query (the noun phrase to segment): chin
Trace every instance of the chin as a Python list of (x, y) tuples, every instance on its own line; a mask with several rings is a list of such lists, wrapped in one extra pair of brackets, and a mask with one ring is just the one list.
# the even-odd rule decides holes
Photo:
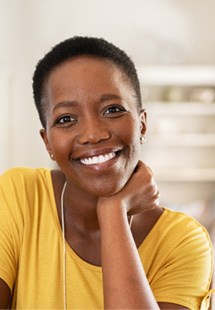
[(101, 185), (103, 186), (99, 186), (96, 188), (94, 188), (94, 194), (99, 197), (112, 196), (119, 192), (124, 187), (128, 180), (128, 179), (123, 178), (123, 180), (121, 180), (115, 183), (116, 182), (106, 182), (104, 187), (104, 184)]

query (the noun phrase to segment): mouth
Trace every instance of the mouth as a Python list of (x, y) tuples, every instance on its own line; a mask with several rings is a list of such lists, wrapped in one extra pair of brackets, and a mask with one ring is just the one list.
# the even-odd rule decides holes
[(89, 166), (93, 165), (102, 164), (109, 161), (110, 160), (116, 157), (119, 153), (119, 151), (115, 151), (117, 152), (110, 152), (105, 154), (101, 154), (96, 156), (91, 156), (83, 158), (80, 158), (79, 161), (81, 164)]

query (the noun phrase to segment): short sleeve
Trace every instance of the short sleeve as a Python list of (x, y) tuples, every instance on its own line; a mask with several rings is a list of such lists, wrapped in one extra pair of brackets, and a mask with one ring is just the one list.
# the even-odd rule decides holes
[(11, 290), (15, 282), (18, 262), (20, 241), (21, 237), (19, 228), (21, 221), (21, 216), (18, 208), (19, 204), (18, 194), (19, 188), (16, 188), (15, 181), (10, 177), (14, 174), (12, 170), (10, 170), (4, 174), (0, 178), (0, 277), (7, 283)]
[(178, 229), (168, 232), (175, 235), (172, 239), (172, 242), (168, 243), (168, 239), (171, 236), (167, 236), (167, 243), (170, 247), (166, 250), (167, 254), (165, 260), (153, 279), (151, 286), (154, 294), (158, 302), (172, 302), (189, 308), (190, 309), (200, 309), (202, 301), (208, 292), (210, 286), (212, 274), (212, 247), (208, 233), (199, 223), (192, 219), (188, 219), (179, 223), (183, 226), (176, 228)]

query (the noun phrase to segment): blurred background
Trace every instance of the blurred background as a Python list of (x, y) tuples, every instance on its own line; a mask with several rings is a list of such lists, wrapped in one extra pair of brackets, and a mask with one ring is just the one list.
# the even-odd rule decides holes
[(74, 35), (85, 35), (103, 37), (125, 50), (136, 64), (140, 79), (144, 106), (148, 113), (148, 131), (145, 144), (143, 145), (141, 157), (153, 170), (161, 192), (161, 204), (189, 213), (202, 222), (208, 229), (214, 242), (215, 212), (215, 34), (215, 0), (209, 0), (70, 0), (0, 0), (0, 147), (0, 173), (13, 166), (45, 166), (52, 167), (53, 163), (49, 159), (39, 134), (40, 125), (32, 97), (31, 80), (36, 62), (56, 43)]

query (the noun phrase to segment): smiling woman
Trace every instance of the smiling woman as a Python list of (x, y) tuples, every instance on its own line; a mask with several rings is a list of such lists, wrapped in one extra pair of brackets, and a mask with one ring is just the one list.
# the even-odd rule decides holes
[(38, 63), (33, 79), (34, 98), (43, 128), (40, 133), (51, 158), (56, 161), (59, 169), (51, 171), (47, 169), (16, 168), (5, 172), (0, 179), (0, 246), (1, 250), (0, 265), (0, 308), (10, 307), (24, 309), (58, 308), (85, 309), (199, 309), (210, 288), (212, 263), (211, 244), (206, 230), (193, 219), (184, 214), (172, 211), (159, 206), (159, 193), (150, 168), (139, 161), (141, 142), (146, 132), (146, 111), (142, 109), (139, 82), (134, 65), (129, 57), (120, 49), (102, 39), (83, 37), (74, 37), (57, 45)]
[[(140, 136), (145, 133), (146, 126), (144, 115), (141, 120), (133, 88), (126, 78), (125, 73), (113, 65), (110, 61), (98, 58), (86, 56), (82, 56), (66, 61), (50, 73), (45, 85), (44, 95), (48, 108), (46, 114), (46, 127), (40, 131), (45, 142), (48, 152), (53, 155), (63, 173), (69, 176), (73, 183), (83, 190), (84, 197), (88, 193), (96, 197), (113, 194), (121, 189), (130, 177), (138, 161), (140, 146)], [(105, 155), (108, 160), (104, 161)]]

